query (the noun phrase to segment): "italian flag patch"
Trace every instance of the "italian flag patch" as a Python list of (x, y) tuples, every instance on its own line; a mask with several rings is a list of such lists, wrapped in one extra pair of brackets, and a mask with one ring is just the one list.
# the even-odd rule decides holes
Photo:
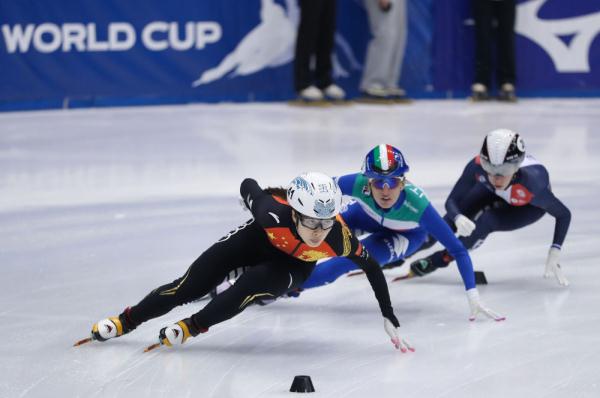
[(391, 168), (395, 168), (396, 162), (393, 149), (390, 145), (384, 144), (380, 144), (375, 151), (375, 159), (374, 159), (376, 167), (383, 171), (391, 170)]

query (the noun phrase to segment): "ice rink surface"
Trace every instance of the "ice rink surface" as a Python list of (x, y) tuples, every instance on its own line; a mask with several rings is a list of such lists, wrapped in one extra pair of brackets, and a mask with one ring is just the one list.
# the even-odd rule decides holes
[[(522, 100), (516, 105), (472, 104), (462, 101), (419, 101), (409, 106), (377, 106), (359, 105), (312, 109), (278, 104), (204, 105), (0, 113), (0, 397), (286, 397), (294, 375), (311, 375), (318, 397), (600, 397), (600, 211), (600, 100), (587, 100)], [(485, 133), (501, 126), (521, 132), (529, 152), (549, 168), (554, 192), (574, 214), (560, 262), (572, 285), (564, 289), (553, 279), (542, 279), (545, 259), (553, 235), (554, 219), (547, 215), (534, 225), (512, 233), (497, 233), (472, 254), (476, 270), (484, 270), (490, 283), (479, 288), (484, 302), (508, 318), (500, 324), (484, 319), (468, 322), (468, 304), (456, 265), (421, 279), (389, 284), (391, 297), (404, 336), (416, 349), (415, 354), (401, 354), (390, 345), (375, 299), (365, 277), (341, 278), (335, 283), (265, 307), (255, 306), (176, 349), (141, 350), (156, 340), (159, 328), (196, 312), (204, 302), (188, 304), (147, 323), (123, 338), (72, 348), (74, 341), (87, 336), (93, 323), (138, 302), (149, 291), (182, 275), (190, 263), (210, 244), (249, 217), (238, 205), (239, 182), (251, 176), (264, 185), (284, 185), (303, 170), (318, 170), (334, 175), (358, 171), (365, 153), (381, 141), (402, 149), (411, 168), (409, 179), (424, 188), (438, 210), (467, 161), (478, 152)], [(406, 271), (406, 267), (386, 272), (389, 279)]]

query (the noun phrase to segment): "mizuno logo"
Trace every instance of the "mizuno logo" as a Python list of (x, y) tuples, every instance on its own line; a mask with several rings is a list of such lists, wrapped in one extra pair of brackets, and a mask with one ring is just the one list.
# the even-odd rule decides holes
[[(518, 5), (515, 27), (516, 32), (530, 39), (543, 48), (551, 58), (557, 71), (565, 73), (590, 72), (589, 55), (591, 44), (600, 31), (600, 12), (576, 17), (550, 20), (543, 20), (538, 17), (539, 10), (547, 0), (532, 0)], [(560, 38), (570, 38), (564, 41)]]
[[(232, 78), (250, 75), (269, 68), (277, 68), (291, 62), (294, 58), (294, 49), (296, 41), (296, 35), (300, 12), (297, 0), (284, 0), (285, 7), (275, 0), (260, 0), (259, 23), (242, 38), (234, 49), (224, 57), (218, 65), (204, 71), (200, 75), (191, 85), (196, 88), (226, 77)], [(336, 33), (335, 44), (346, 60), (350, 63), (349, 67), (354, 70), (359, 70), (363, 67), (358, 61), (348, 41), (338, 33)], [(333, 77), (346, 77), (350, 74), (342, 65), (335, 52), (332, 56)]]

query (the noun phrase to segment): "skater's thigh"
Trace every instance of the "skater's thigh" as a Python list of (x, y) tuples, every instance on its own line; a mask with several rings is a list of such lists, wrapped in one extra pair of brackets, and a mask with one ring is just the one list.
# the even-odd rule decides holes
[(215, 243), (201, 254), (190, 266), (183, 276), (172, 283), (178, 286), (178, 293), (188, 295), (193, 291), (202, 294), (221, 283), (226, 276), (232, 271), (244, 267), (251, 267), (260, 261), (259, 251), (257, 245), (265, 244), (264, 231), (251, 220), (250, 221), (233, 230)]

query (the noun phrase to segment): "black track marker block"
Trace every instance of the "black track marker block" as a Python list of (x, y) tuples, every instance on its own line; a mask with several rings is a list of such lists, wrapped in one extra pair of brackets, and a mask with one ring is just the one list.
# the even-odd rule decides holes
[(477, 285), (481, 285), (486, 284), (488, 283), (485, 275), (483, 271), (475, 271), (474, 273), (475, 277), (475, 281)]
[(310, 376), (303, 375), (299, 375), (294, 377), (294, 379), (289, 392), (303, 392), (301, 393), (310, 392), (315, 392), (315, 390)]

